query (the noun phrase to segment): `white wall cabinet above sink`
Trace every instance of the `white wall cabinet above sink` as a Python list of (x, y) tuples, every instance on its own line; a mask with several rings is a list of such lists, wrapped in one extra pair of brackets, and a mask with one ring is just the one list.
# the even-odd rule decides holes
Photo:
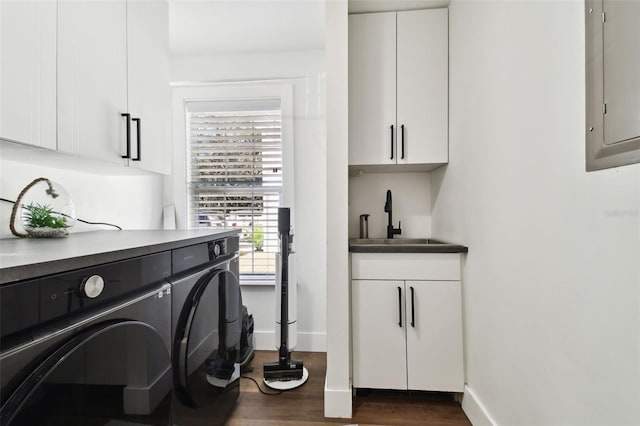
[(423, 165), (425, 170), (447, 163), (448, 157), (448, 9), (426, 10), (349, 15), (349, 166), (364, 166)]

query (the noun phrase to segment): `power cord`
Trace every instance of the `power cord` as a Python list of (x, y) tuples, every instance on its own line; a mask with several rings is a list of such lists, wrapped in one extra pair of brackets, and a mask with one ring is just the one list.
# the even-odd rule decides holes
[[(283, 393), (282, 391), (272, 392), (267, 392), (261, 388), (261, 387), (258, 381), (254, 378), (249, 376), (244, 375), (240, 375), (241, 378), (249, 380), (255, 383), (257, 387), (260, 392), (261, 393), (265, 395), (274, 396), (279, 395)], [(245, 372), (252, 372), (254, 369), (250, 366), (246, 368)]]
[(274, 396), (279, 395), (283, 393), (282, 391), (272, 392), (267, 392), (262, 389), (259, 384), (253, 377), (247, 376), (240, 376), (241, 378), (250, 380), (254, 382), (260, 392), (261, 393), (265, 395)]
[[(93, 225), (102, 225), (109, 226), (119, 229), (117, 230), (122, 230), (122, 228), (117, 225), (101, 222), (92, 222), (88, 221), (78, 218), (75, 219), (78, 221), (86, 224)], [(1, 201), (9, 203), (14, 204), (17, 202), (8, 199), (2, 198), (0, 198), (0, 202)]]

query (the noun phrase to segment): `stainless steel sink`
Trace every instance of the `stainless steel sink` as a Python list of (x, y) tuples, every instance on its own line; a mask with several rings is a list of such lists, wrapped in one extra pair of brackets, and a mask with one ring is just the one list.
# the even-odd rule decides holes
[(431, 239), (423, 238), (395, 238), (391, 239), (383, 238), (371, 238), (367, 239), (354, 239), (350, 240), (350, 245), (425, 245), (442, 244), (446, 244), (440, 241)]
[(395, 238), (391, 239), (383, 238), (370, 238), (368, 239), (353, 239), (349, 240), (349, 251), (353, 253), (464, 253), (468, 252), (468, 248), (460, 245), (428, 238)]

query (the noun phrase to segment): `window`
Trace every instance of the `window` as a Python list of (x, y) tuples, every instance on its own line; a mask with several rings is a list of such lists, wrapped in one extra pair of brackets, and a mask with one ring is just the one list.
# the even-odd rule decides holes
[(188, 214), (191, 227), (215, 227), (223, 229), (241, 229), (240, 250), (240, 270), (241, 280), (248, 281), (273, 280), (275, 273), (275, 255), (278, 250), (277, 211), (283, 197), (283, 146), (281, 100), (276, 98), (260, 99), (186, 101), (186, 111), (188, 147), (187, 160), (187, 174), (189, 201)]

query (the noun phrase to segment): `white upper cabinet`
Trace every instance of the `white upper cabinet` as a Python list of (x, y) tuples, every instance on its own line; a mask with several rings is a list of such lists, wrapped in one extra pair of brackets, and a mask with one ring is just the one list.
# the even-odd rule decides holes
[(168, 138), (170, 134), (170, 113), (168, 15), (168, 4), (164, 1), (131, 1), (117, 0), (82, 2), (71, 0), (59, 0), (58, 61), (58, 149), (65, 152), (131, 166), (160, 173), (169, 173)]
[(361, 166), (399, 165), (421, 165), (428, 169), (448, 162), (448, 15), (447, 8), (416, 11), (373, 13), (349, 16), (349, 164)]
[(396, 120), (396, 12), (349, 15), (349, 164), (367, 165), (374, 164), (395, 164), (395, 147), (392, 141)]
[[(397, 164), (444, 163), (448, 160), (448, 9), (437, 9), (405, 12), (398, 12), (397, 17), (397, 121), (400, 151)], [(404, 145), (404, 156), (401, 150)]]
[(126, 23), (127, 13), (125, 1), (98, 1), (84, 2), (73, 0), (59, 0), (58, 8), (58, 149), (63, 152), (123, 164), (128, 163), (121, 156), (125, 154), (124, 123), (121, 113), (127, 112), (127, 33)]
[(0, 5), (0, 137), (20, 142), (52, 149), (56, 147), (56, 3), (37, 1), (2, 1)]
[(170, 138), (171, 132), (171, 111), (168, 4), (166, 0), (141, 1), (131, 0), (54, 0), (50, 1), (0, 1), (0, 137), (80, 156), (167, 174), (171, 172)]
[[(128, 63), (128, 110), (132, 117), (141, 120), (132, 122), (132, 140), (137, 142), (131, 147), (132, 159), (131, 166), (160, 173), (170, 173), (170, 146), (169, 139), (171, 132), (171, 94), (169, 85), (170, 77), (168, 4), (164, 1), (128, 1), (127, 8)], [(140, 149), (138, 149), (137, 132), (137, 124), (140, 125)]]

